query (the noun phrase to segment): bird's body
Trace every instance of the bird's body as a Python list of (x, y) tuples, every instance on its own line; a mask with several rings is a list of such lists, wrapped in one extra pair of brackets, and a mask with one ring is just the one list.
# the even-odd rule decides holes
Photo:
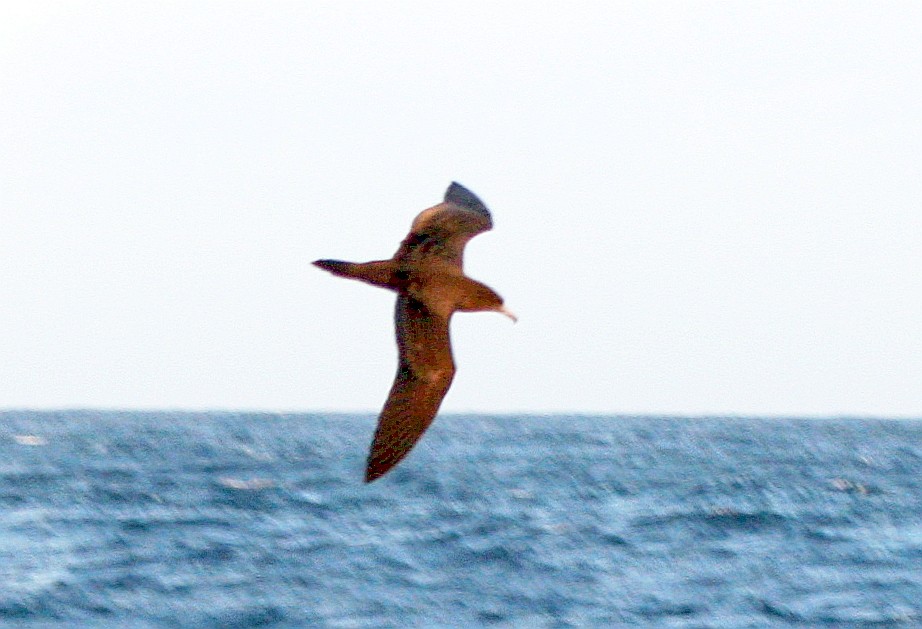
[(455, 368), (450, 346), (449, 325), (451, 315), (456, 311), (498, 311), (516, 320), (513, 314), (504, 308), (502, 298), (487, 286), (463, 275), (463, 249), (471, 238), (492, 228), (491, 214), (475, 195), (459, 184), (453, 182), (446, 192), (444, 202), (421, 212), (413, 222), (410, 232), (391, 259), (362, 263), (354, 263), (332, 260), (317, 260), (315, 265), (336, 275), (359, 280), (397, 292), (395, 324), (399, 358), (397, 375), (381, 414), (369, 456), (365, 479), (367, 483), (383, 475), (406, 456), (433, 420), (454, 376)]

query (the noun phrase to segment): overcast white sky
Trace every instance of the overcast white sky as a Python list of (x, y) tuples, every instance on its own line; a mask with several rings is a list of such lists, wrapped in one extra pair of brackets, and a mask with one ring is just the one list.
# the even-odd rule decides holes
[(6, 2), (0, 14), (0, 407), (221, 408), (378, 411), (396, 367), (391, 293), (329, 276), (308, 264), (316, 258), (373, 259), (391, 256), (417, 212), (438, 202), (452, 179), (479, 194), (494, 213), (495, 230), (469, 243), (466, 272), (496, 289), (521, 318), (517, 326), (495, 314), (458, 314), (452, 328), (458, 373), (443, 410), (627, 413), (852, 414), (922, 416), (922, 2), (643, 2), (629, 3), (359, 2)]

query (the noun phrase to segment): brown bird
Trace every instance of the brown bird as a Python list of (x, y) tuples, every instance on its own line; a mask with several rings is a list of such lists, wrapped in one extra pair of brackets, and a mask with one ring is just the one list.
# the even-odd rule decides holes
[(399, 359), (396, 377), (381, 413), (370, 451), (364, 481), (370, 482), (385, 474), (409, 453), (433, 420), (454, 376), (455, 370), (449, 335), (449, 321), (455, 311), (497, 311), (516, 321), (515, 315), (504, 307), (502, 298), (489, 287), (464, 275), (462, 265), (464, 247), (471, 238), (492, 228), (491, 215), (481, 199), (454, 181), (446, 191), (443, 202), (423, 211), (417, 216), (395, 255), (389, 260), (355, 263), (333, 260), (316, 260), (313, 264), (336, 275), (365, 282), (397, 292), (395, 323)]

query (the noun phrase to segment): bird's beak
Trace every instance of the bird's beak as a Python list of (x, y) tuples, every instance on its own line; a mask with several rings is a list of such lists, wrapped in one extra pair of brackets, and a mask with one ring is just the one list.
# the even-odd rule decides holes
[(504, 306), (500, 306), (500, 307), (497, 311), (503, 314), (511, 319), (514, 323), (517, 322), (518, 318), (513, 312), (509, 310)]

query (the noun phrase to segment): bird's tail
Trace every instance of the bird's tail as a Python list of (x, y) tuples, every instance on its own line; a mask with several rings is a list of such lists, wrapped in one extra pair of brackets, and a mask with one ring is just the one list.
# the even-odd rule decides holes
[(396, 271), (396, 266), (392, 260), (378, 261), (363, 263), (355, 263), (336, 260), (318, 260), (313, 262), (314, 265), (335, 275), (351, 279), (359, 280), (373, 285), (398, 291), (400, 283)]

